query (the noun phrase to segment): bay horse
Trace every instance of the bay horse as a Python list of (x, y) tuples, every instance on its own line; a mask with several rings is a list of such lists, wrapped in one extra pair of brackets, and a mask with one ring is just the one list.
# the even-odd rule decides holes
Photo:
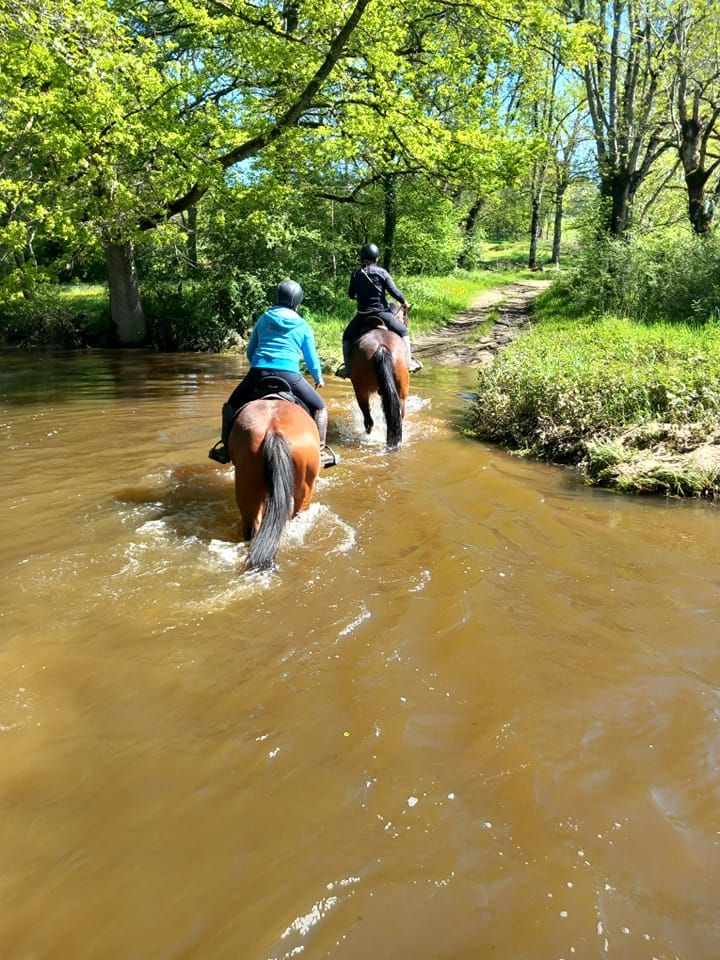
[(375, 328), (360, 336), (352, 346), (349, 358), (349, 374), (358, 404), (363, 415), (365, 430), (369, 435), (374, 425), (370, 410), (370, 397), (376, 393), (380, 395), (386, 423), (386, 442), (389, 450), (396, 450), (402, 441), (402, 427), (409, 387), (409, 378), (405, 345), (397, 334), (384, 328)]
[(281, 536), (288, 521), (310, 505), (320, 467), (320, 440), (315, 422), (302, 406), (284, 399), (268, 397), (251, 401), (241, 408), (233, 424), (229, 439), (229, 454), (235, 469), (235, 496), (241, 517), (242, 538), (250, 542), (244, 572), (273, 569)]

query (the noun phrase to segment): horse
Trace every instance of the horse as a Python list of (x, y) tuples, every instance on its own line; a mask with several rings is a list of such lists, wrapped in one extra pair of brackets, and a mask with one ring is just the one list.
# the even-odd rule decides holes
[(409, 385), (409, 378), (405, 345), (397, 334), (384, 328), (375, 328), (365, 333), (356, 340), (351, 349), (349, 359), (349, 374), (358, 404), (363, 415), (365, 430), (369, 435), (374, 425), (370, 410), (370, 397), (376, 393), (380, 395), (386, 423), (386, 442), (389, 450), (396, 450), (402, 441), (402, 423), (404, 418)]
[(241, 517), (241, 534), (250, 543), (243, 572), (254, 572), (273, 569), (281, 536), (289, 519), (309, 507), (320, 468), (320, 441), (316, 424), (308, 412), (300, 405), (277, 397), (267, 397), (251, 401), (241, 408), (233, 423), (229, 439), (229, 454), (235, 470), (235, 496)]

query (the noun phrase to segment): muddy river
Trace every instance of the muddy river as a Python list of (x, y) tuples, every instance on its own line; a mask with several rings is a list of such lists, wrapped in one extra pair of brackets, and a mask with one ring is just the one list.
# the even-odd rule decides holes
[(527, 462), (461, 437), (457, 429), (473, 371), (428, 365), (412, 382), (405, 444), (398, 454), (385, 453), (381, 429), (365, 438), (348, 383), (328, 377), (329, 439), (343, 461), (321, 476), (312, 508), (289, 525), (275, 573), (243, 578), (231, 470), (205, 459), (218, 431), (220, 406), (244, 368), (236, 357), (85, 352), (2, 356), (0, 363), (1, 560), (0, 567), (0, 954), (3, 960), (568, 960), (715, 960), (720, 954), (720, 515), (714, 504), (626, 498), (583, 487), (568, 470)]

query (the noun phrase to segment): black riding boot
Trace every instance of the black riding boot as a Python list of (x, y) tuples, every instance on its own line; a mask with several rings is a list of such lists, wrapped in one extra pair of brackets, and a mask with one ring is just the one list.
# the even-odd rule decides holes
[(343, 339), (342, 343), (343, 361), (343, 365), (337, 370), (335, 375), (340, 378), (349, 378), (349, 357), (352, 346), (352, 341), (350, 340)]
[(338, 458), (334, 452), (326, 445), (326, 439), (328, 420), (328, 413), (327, 408), (322, 408), (315, 413), (315, 420), (318, 430), (320, 440), (321, 466), (325, 468), (333, 466), (338, 462)]
[(236, 410), (228, 403), (224, 403), (222, 410), (222, 415), (221, 438), (211, 449), (208, 454), (209, 458), (221, 464), (226, 464), (230, 462), (230, 458), (228, 446), (229, 441), (229, 437), (236, 414)]

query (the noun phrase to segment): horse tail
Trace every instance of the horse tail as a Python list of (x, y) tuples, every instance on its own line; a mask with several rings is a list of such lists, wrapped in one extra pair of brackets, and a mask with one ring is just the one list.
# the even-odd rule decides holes
[(402, 408), (395, 380), (393, 357), (389, 349), (382, 344), (373, 356), (374, 365), (387, 428), (387, 446), (391, 449), (397, 448), (402, 440)]
[(293, 462), (290, 448), (286, 440), (281, 434), (270, 431), (265, 436), (262, 450), (264, 479), (268, 494), (267, 503), (259, 529), (250, 542), (245, 568), (247, 572), (267, 570), (273, 567), (282, 533), (293, 511), (294, 501), (293, 493), (294, 481)]

